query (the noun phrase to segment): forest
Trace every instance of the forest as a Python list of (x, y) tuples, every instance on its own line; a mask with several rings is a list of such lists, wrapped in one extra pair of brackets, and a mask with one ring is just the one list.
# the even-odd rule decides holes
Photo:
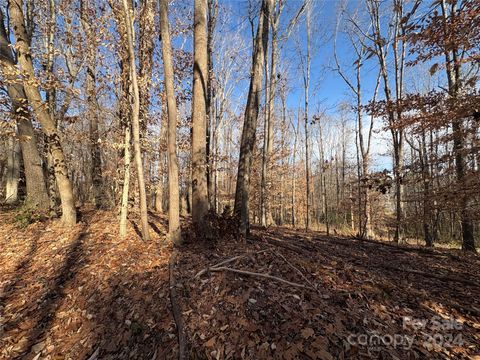
[(477, 253), (480, 233), (480, 1), (471, 0), (0, 0), (0, 359), (152, 359), (480, 359), (480, 260)]

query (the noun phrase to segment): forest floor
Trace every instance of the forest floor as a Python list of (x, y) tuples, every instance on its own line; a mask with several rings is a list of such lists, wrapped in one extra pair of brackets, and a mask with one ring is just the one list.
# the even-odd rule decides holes
[(207, 245), (204, 241), (193, 241), (176, 250), (165, 240), (166, 218), (150, 213), (153, 240), (144, 243), (138, 235), (138, 221), (130, 223), (127, 240), (120, 240), (117, 234), (117, 216), (114, 212), (83, 210), (78, 224), (70, 230), (62, 229), (57, 222), (48, 221), (19, 228), (14, 220), (15, 212), (3, 210), (0, 216), (0, 359), (142, 359), (149, 360), (178, 358), (179, 348), (176, 322), (172, 313), (172, 303), (179, 307), (188, 346), (186, 358), (197, 359), (433, 359), (480, 359), (480, 258), (453, 250), (431, 250), (337, 237), (286, 228), (256, 229), (245, 243), (229, 239), (219, 239)]

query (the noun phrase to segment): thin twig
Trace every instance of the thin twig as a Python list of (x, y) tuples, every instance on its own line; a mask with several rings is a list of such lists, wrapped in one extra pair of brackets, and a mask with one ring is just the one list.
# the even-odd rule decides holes
[(283, 259), (285, 263), (291, 267), (293, 269), (298, 272), (301, 277), (305, 280), (305, 282), (309, 284), (311, 288), (315, 289), (318, 293), (319, 292), (318, 288), (312, 283), (308, 280), (308, 278), (304, 275), (302, 271), (296, 267), (284, 257), (281, 253), (274, 251), (272, 251), (273, 253)]
[[(194, 279), (197, 278), (206, 273), (212, 268), (215, 268), (232, 262), (246, 257), (248, 257), (252, 254), (247, 253), (245, 254), (240, 255), (221, 261), (221, 262), (214, 265), (212, 265), (201, 270), (194, 276)], [(269, 249), (264, 249), (266, 250), (259, 251), (254, 254), (258, 254), (256, 255), (270, 251)]]
[(248, 276), (260, 277), (273, 280), (292, 286), (316, 291), (316, 289), (300, 284), (292, 282), (289, 281), (278, 277), (266, 274), (253, 272), (242, 270), (227, 267), (219, 266), (221, 267), (216, 267), (210, 268), (210, 272), (215, 272), (226, 271)]
[(245, 255), (239, 255), (225, 260), (219, 263), (209, 267), (203, 269), (197, 273), (194, 277), (195, 278), (197, 278), (206, 273), (213, 267), (217, 267), (230, 263), (234, 261), (245, 257)]

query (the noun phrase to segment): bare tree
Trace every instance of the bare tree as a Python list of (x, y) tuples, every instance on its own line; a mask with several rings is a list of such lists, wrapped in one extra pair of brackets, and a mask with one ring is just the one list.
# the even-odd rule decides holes
[(240, 231), (245, 237), (249, 230), (249, 191), (252, 157), (255, 141), (261, 91), (261, 84), (263, 76), (264, 58), (267, 50), (269, 26), (269, 19), (272, 6), (272, 0), (263, 0), (254, 44), (252, 66), (250, 84), (244, 118), (244, 123), (241, 140), (240, 153), (238, 166), (234, 213), (238, 216), (240, 223)]
[(87, 112), (86, 116), (89, 120), (89, 132), (91, 163), (91, 168), (90, 173), (92, 182), (94, 205), (98, 208), (102, 207), (104, 200), (102, 175), (101, 160), (101, 155), (99, 143), (99, 119), (96, 88), (96, 66), (97, 38), (95, 33), (95, 29), (91, 26), (93, 19), (95, 19), (95, 11), (94, 4), (87, 0), (82, 0), (80, 4), (80, 14), (81, 22), (86, 38), (86, 82), (85, 87), (87, 106)]
[(306, 35), (307, 39), (305, 59), (303, 55), (300, 56), (302, 73), (304, 96), (304, 125), (305, 147), (305, 163), (306, 197), (306, 217), (305, 226), (308, 231), (311, 225), (311, 219), (310, 215), (311, 209), (311, 186), (310, 181), (311, 175), (310, 160), (309, 137), (309, 94), (310, 86), (311, 64), (311, 2), (308, 2), (305, 16), (306, 28)]
[(207, 179), (206, 156), (206, 111), (208, 75), (207, 32), (207, 0), (195, 0), (194, 5), (194, 57), (193, 80), (192, 119), (192, 221), (202, 228), (204, 224), (204, 217), (208, 210), (208, 192)]
[(24, 74), (24, 78), (23, 85), (27, 99), (42, 127), (42, 130), (48, 139), (49, 145), (49, 150), (55, 164), (55, 177), (58, 185), (62, 209), (62, 220), (65, 225), (72, 225), (76, 223), (76, 212), (72, 184), (68, 176), (68, 171), (60, 139), (53, 117), (41, 96), (38, 88), (36, 85), (38, 82), (35, 75), (29, 43), (30, 38), (26, 29), (23, 11), (23, 0), (12, 0), (9, 5), (10, 14), (16, 41), (16, 45), (18, 62)]
[(215, 156), (215, 149), (218, 143), (215, 137), (217, 135), (216, 128), (216, 118), (215, 109), (213, 106), (213, 101), (215, 97), (215, 92), (213, 64), (214, 35), (219, 7), (218, 0), (207, 0), (208, 4), (207, 35), (207, 71), (208, 77), (207, 86), (206, 109), (206, 119), (207, 123), (206, 128), (206, 151), (207, 173), (208, 199), (210, 209), (215, 211), (217, 210), (215, 193), (215, 188), (216, 184), (215, 179), (216, 175), (214, 167), (216, 159)]
[(36, 207), (40, 210), (47, 210), (49, 206), (49, 201), (45, 183), (45, 179), (42, 167), (42, 161), (37, 146), (37, 139), (31, 121), (25, 92), (23, 86), (15, 80), (17, 77), (17, 72), (15, 68), (16, 61), (12, 53), (11, 45), (4, 25), (4, 19), (3, 12), (0, 8), (0, 61), (2, 66), (3, 74), (7, 82), (7, 91), (11, 100), (12, 113), (16, 121), (25, 174), (27, 195), (26, 202), (31, 206)]
[[(360, 226), (359, 231), (360, 238), (373, 238), (374, 234), (371, 222), (370, 209), (370, 200), (369, 187), (366, 183), (369, 178), (370, 154), (372, 136), (373, 132), (374, 116), (370, 114), (370, 121), (367, 129), (366, 140), (363, 128), (362, 93), (362, 67), (368, 55), (368, 48), (365, 41), (367, 37), (356, 29), (361, 26), (358, 22), (358, 19), (350, 17), (349, 21), (356, 24), (353, 28), (347, 30), (350, 42), (354, 51), (355, 59), (353, 63), (355, 74), (354, 81), (346, 74), (341, 65), (337, 55), (337, 39), (339, 20), (337, 22), (337, 27), (334, 42), (334, 56), (336, 65), (336, 69), (340, 76), (354, 95), (356, 101), (355, 105), (357, 124), (358, 145), (361, 161), (361, 176), (363, 181), (359, 180), (359, 185), (363, 188), (361, 192), (363, 196), (359, 198), (359, 202), (363, 199), (363, 205), (361, 205), (362, 212), (358, 216), (364, 220), (359, 221)], [(376, 100), (380, 79), (380, 72), (377, 79), (372, 101)], [(346, 9), (342, 9), (343, 14)]]
[[(446, 0), (441, 0), (441, 17), (444, 31), (443, 36), (447, 39), (444, 47), (445, 67), (448, 83), (448, 93), (451, 98), (456, 99), (459, 95), (462, 88), (461, 61), (460, 49), (450, 32), (455, 30), (448, 27), (449, 22), (454, 24), (457, 16), (457, 1), (452, 1), (447, 4)], [(465, 144), (463, 120), (455, 118), (452, 122), (452, 127), (454, 139), (455, 169), (457, 181), (461, 188), (465, 189), (467, 184), (466, 181), (467, 164), (464, 153)], [(469, 208), (470, 200), (463, 190), (460, 199), (460, 204), (462, 239), (462, 249), (468, 251), (475, 251), (474, 227)]]
[(130, 10), (127, 0), (123, 0), (124, 18), (125, 16), (127, 41), (129, 58), (130, 74), (131, 87), (133, 92), (132, 101), (132, 125), (134, 152), (138, 181), (140, 200), (140, 213), (142, 229), (142, 236), (145, 241), (150, 240), (149, 230), (147, 208), (146, 194), (142, 156), (140, 142), (140, 124), (139, 117), (140, 105), (139, 90), (137, 76), (133, 38), (133, 15)]
[(279, 0), (275, 2), (270, 21), (272, 34), (271, 39), (272, 44), (271, 49), (271, 55), (270, 74), (266, 105), (267, 111), (265, 118), (265, 127), (264, 143), (262, 161), (261, 196), (261, 222), (263, 226), (269, 226), (273, 221), (270, 205), (269, 192), (271, 184), (271, 180), (269, 175), (270, 165), (270, 160), (273, 147), (274, 133), (274, 113), (277, 78), (278, 41), (278, 29), (280, 18), (284, 5), (283, 0)]
[(164, 75), (168, 114), (168, 128), (167, 132), (168, 150), (168, 170), (169, 192), (169, 237), (172, 242), (179, 244), (182, 240), (179, 215), (180, 207), (179, 183), (178, 176), (178, 163), (176, 149), (176, 136), (177, 110), (174, 89), (174, 77), (171, 50), (170, 32), (168, 18), (168, 0), (160, 0), (160, 27), (162, 42), (162, 52), (164, 67)]
[[(382, 26), (381, 21), (382, 15), (380, 11), (380, 2), (376, 0), (366, 0), (367, 9), (369, 14), (372, 28), (372, 34), (367, 37), (372, 42), (371, 53), (376, 55), (379, 65), (380, 73), (383, 83), (384, 94), (387, 105), (387, 120), (392, 137), (394, 165), (393, 170), (395, 182), (396, 219), (394, 240), (396, 243), (403, 241), (403, 181), (402, 181), (404, 161), (404, 130), (396, 125), (401, 122), (402, 114), (401, 108), (399, 105), (403, 95), (403, 85), (406, 50), (404, 9), (403, 11), (404, 0), (395, 0), (393, 10), (392, 16), (389, 23), (389, 31), (387, 35), (382, 35)], [(393, 94), (389, 80), (389, 69), (387, 65), (387, 58), (390, 45), (392, 49), (394, 60), (394, 77), (395, 91)], [(414, 13), (410, 11), (409, 16)]]

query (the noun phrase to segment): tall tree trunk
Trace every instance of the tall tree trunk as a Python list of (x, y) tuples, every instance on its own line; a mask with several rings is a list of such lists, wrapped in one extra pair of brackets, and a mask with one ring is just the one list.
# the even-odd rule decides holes
[[(167, 139), (168, 117), (167, 110), (165, 105), (163, 105), (162, 112), (162, 120), (160, 133), (159, 158), (158, 178), (155, 193), (155, 211), (163, 213), (164, 211), (163, 200), (165, 182), (164, 177), (165, 171), (168, 167), (165, 161), (167, 156)], [(166, 105), (166, 96), (162, 96), (162, 103)]]
[(262, 195), (261, 200), (263, 204), (261, 208), (263, 210), (262, 219), (262, 223), (265, 222), (264, 225), (268, 226), (272, 224), (273, 220), (270, 203), (271, 175), (270, 176), (271, 158), (271, 154), (273, 149), (274, 131), (274, 113), (275, 97), (277, 81), (277, 73), (278, 43), (278, 26), (283, 6), (283, 1), (279, 1), (278, 8), (274, 5), (274, 13), (270, 22), (271, 24), (272, 34), (271, 59), (267, 103), (267, 115), (265, 121), (265, 136), (264, 149), (262, 161)]
[(207, 47), (207, 0), (195, 0), (194, 5), (194, 57), (193, 80), (192, 117), (192, 219), (194, 223), (202, 229), (204, 225), (204, 217), (208, 210), (208, 196), (207, 179), (206, 156), (206, 109), (208, 78), (208, 73), (207, 64), (208, 60)]
[(286, 109), (286, 95), (282, 91), (281, 95), (282, 105), (282, 112), (281, 147), (281, 167), (280, 182), (281, 186), (280, 193), (280, 202), (279, 225), (283, 225), (285, 216), (285, 203), (284, 205), (285, 197), (285, 189), (284, 185), (285, 171), (285, 159), (284, 154), (285, 144), (285, 140), (287, 128)]
[[(144, 0), (140, 2), (140, 11), (139, 18), (142, 20), (138, 23), (139, 31), (138, 49), (139, 69), (138, 76), (139, 98), (139, 114), (140, 134), (141, 144), (143, 139), (147, 137), (147, 132), (149, 116), (150, 98), (152, 82), (153, 56), (154, 52), (155, 24), (155, 0)], [(143, 154), (143, 163), (145, 169), (151, 169), (150, 153), (148, 151)], [(151, 171), (145, 170), (145, 183), (151, 183)], [(151, 204), (148, 200), (156, 195), (156, 191), (152, 191), (146, 194), (147, 200), (147, 207)]]
[(125, 121), (124, 136), (124, 174), (122, 194), (120, 209), (120, 218), (119, 233), (121, 238), (124, 239), (126, 235), (127, 229), (127, 221), (129, 201), (130, 181), (131, 154), (130, 147), (131, 149), (131, 127), (128, 121)]
[[(103, 189), (103, 185), (101, 161), (101, 154), (99, 142), (99, 119), (96, 88), (96, 59), (97, 47), (95, 30), (92, 28), (91, 24), (95, 16), (94, 4), (86, 0), (81, 0), (81, 23), (86, 36), (86, 80), (85, 89), (87, 100), (87, 112), (86, 117), (89, 121), (89, 132), (91, 163), (90, 172), (93, 191), (93, 200), (96, 207), (100, 208), (104, 206), (105, 198)], [(92, 14), (88, 13), (93, 10)]]
[[(404, 26), (401, 20), (403, 16), (403, 0), (394, 3), (395, 21), (392, 25), (394, 31), (393, 42), (394, 67), (395, 75), (396, 99), (393, 99), (389, 81), (385, 47), (386, 43), (381, 34), (382, 28), (380, 22), (380, 2), (373, 0), (369, 0), (367, 3), (372, 22), (375, 49), (379, 64), (381, 76), (383, 80), (384, 93), (386, 102), (388, 104), (387, 111), (388, 122), (392, 136), (394, 165), (393, 170), (395, 185), (395, 203), (396, 215), (394, 241), (397, 243), (403, 242), (403, 204), (402, 200), (403, 192), (402, 176), (403, 160), (403, 129), (398, 129), (395, 125), (401, 122), (402, 113), (399, 103), (401, 99), (403, 90), (403, 70), (405, 59), (405, 43), (404, 36), (399, 36), (400, 28)], [(398, 44), (400, 40), (402, 43), (399, 55), (398, 48)], [(396, 107), (391, 106), (395, 103)]]
[[(464, 150), (465, 144), (463, 119), (459, 118), (454, 118), (452, 122), (453, 140), (454, 144), (453, 149), (455, 157), (455, 169), (458, 185), (460, 189), (460, 195), (459, 199), (462, 239), (462, 250), (475, 252), (474, 226), (469, 209), (469, 200), (468, 196), (465, 192), (466, 184), (466, 170), (467, 164), (465, 159)], [(445, 49), (444, 53), (446, 62), (446, 72), (450, 98), (456, 99), (462, 86), (460, 73), (461, 71), (460, 64), (457, 58), (457, 45), (446, 40)], [(453, 23), (457, 9), (456, 6), (456, 1), (449, 2), (450, 6), (450, 13), (448, 13), (446, 1), (442, 0), (441, 3), (443, 23), (444, 35), (445, 39), (455, 38), (450, 36), (448, 28), (448, 16)]]
[(141, 22), (139, 22), (140, 31), (139, 32), (139, 45), (138, 49), (139, 65), (138, 81), (140, 109), (139, 112), (139, 118), (142, 136), (144, 136), (147, 128), (148, 114), (150, 103), (150, 95), (152, 82), (151, 80), (153, 65), (154, 41), (155, 25), (154, 20), (155, 0), (143, 0), (141, 3), (140, 16)]
[(47, 210), (49, 207), (49, 201), (45, 183), (45, 179), (42, 167), (42, 161), (37, 146), (37, 141), (28, 110), (28, 106), (25, 93), (22, 85), (15, 81), (16, 77), (15, 60), (12, 53), (10, 41), (4, 26), (4, 20), (3, 11), (0, 10), (0, 61), (4, 69), (7, 91), (11, 100), (12, 108), (12, 113), (16, 121), (24, 168), (26, 183), (26, 189), (27, 193), (26, 202), (29, 206), (35, 207), (40, 210)]
[(207, 71), (208, 77), (207, 86), (206, 109), (206, 119), (207, 123), (206, 128), (206, 151), (207, 173), (207, 181), (209, 208), (216, 212), (215, 181), (216, 175), (214, 171), (216, 136), (217, 135), (215, 122), (216, 118), (214, 111), (213, 103), (215, 96), (213, 65), (213, 39), (218, 9), (218, 0), (207, 0), (208, 2), (207, 40)]
[(168, 165), (169, 197), (169, 239), (176, 244), (180, 244), (182, 240), (179, 213), (180, 215), (179, 192), (178, 167), (178, 163), (176, 151), (176, 135), (177, 113), (174, 89), (174, 80), (173, 65), (171, 53), (171, 49), (170, 32), (168, 20), (168, 0), (160, 0), (160, 26), (162, 42), (162, 52), (164, 67), (164, 74), (166, 95), (167, 99), (168, 119), (168, 129), (167, 133), (168, 143)]
[(132, 117), (132, 125), (134, 152), (140, 199), (140, 213), (142, 229), (142, 237), (146, 242), (150, 239), (149, 231), (146, 194), (145, 185), (143, 165), (140, 142), (140, 126), (139, 117), (140, 105), (139, 92), (135, 59), (135, 55), (133, 41), (133, 17), (129, 10), (128, 0), (123, 0), (123, 6), (126, 25), (126, 31), (128, 48), (130, 72), (131, 88), (133, 92)]
[(323, 131), (321, 123), (319, 123), (319, 145), (320, 167), (320, 182), (322, 191), (321, 192), (324, 216), (324, 220), (326, 227), (327, 237), (329, 234), (329, 224), (328, 203), (326, 183), (326, 168), (327, 168), (325, 160), (324, 146), (323, 135)]
[[(54, 46), (56, 22), (56, 15), (55, 0), (48, 0), (49, 12), (49, 20), (47, 23), (47, 27), (45, 36), (46, 48), (46, 61), (43, 65), (44, 70), (47, 75), (49, 80), (54, 80)], [(46, 152), (47, 177), (48, 191), (50, 202), (50, 206), (55, 213), (57, 210), (57, 203), (59, 196), (57, 188), (57, 183), (55, 173), (55, 162), (51, 153), (49, 140), (48, 136), (44, 136), (44, 140)], [(56, 88), (50, 87), (45, 90), (45, 98), (49, 113), (54, 126), (58, 128), (58, 121), (55, 113), (56, 93)], [(33, 22), (32, 17), (26, 21)], [(29, 5), (27, 1), (27, 8)]]
[(16, 41), (18, 62), (24, 74), (24, 80), (23, 84), (26, 96), (30, 105), (34, 110), (36, 117), (40, 123), (49, 143), (49, 150), (55, 164), (55, 175), (59, 190), (62, 208), (62, 220), (65, 225), (72, 225), (76, 223), (76, 212), (72, 184), (68, 176), (68, 171), (58, 132), (52, 117), (36, 86), (37, 80), (35, 76), (29, 44), (29, 38), (25, 26), (25, 22), (23, 14), (23, 0), (12, 0), (9, 5), (10, 14)]
[(263, 0), (254, 47), (252, 65), (250, 84), (244, 118), (244, 124), (242, 133), (238, 166), (234, 213), (239, 218), (240, 224), (240, 233), (246, 237), (249, 230), (249, 190), (252, 158), (255, 142), (259, 107), (261, 92), (261, 84), (263, 76), (264, 58), (268, 43), (269, 22), (270, 12), (272, 5), (272, 0)]
[[(291, 209), (291, 221), (292, 227), (296, 227), (296, 218), (295, 214), (296, 204), (296, 161), (297, 145), (299, 128), (300, 124), (297, 124), (296, 130), (294, 127), (294, 144), (293, 148), (292, 171), (292, 186)], [(300, 116), (298, 116), (298, 119), (300, 119)]]
[(265, 53), (264, 62), (264, 67), (265, 71), (264, 78), (264, 105), (263, 109), (264, 121), (263, 146), (262, 156), (261, 171), (260, 196), (260, 222), (261, 226), (265, 227), (267, 226), (266, 213), (266, 198), (265, 200), (267, 189), (266, 179), (267, 171), (267, 165), (266, 154), (268, 145), (269, 117), (268, 111), (269, 107), (269, 80), (268, 53), (268, 41), (267, 44), (267, 48)]
[(308, 129), (309, 115), (309, 99), (310, 77), (310, 61), (311, 34), (310, 23), (311, 19), (310, 8), (306, 16), (307, 38), (307, 53), (306, 64), (304, 64), (304, 110), (304, 120), (305, 142), (305, 159), (306, 181), (306, 222), (305, 226), (307, 230), (310, 228), (310, 201), (311, 194), (310, 185), (310, 161), (309, 154), (310, 156), (309, 143), (309, 133)]

